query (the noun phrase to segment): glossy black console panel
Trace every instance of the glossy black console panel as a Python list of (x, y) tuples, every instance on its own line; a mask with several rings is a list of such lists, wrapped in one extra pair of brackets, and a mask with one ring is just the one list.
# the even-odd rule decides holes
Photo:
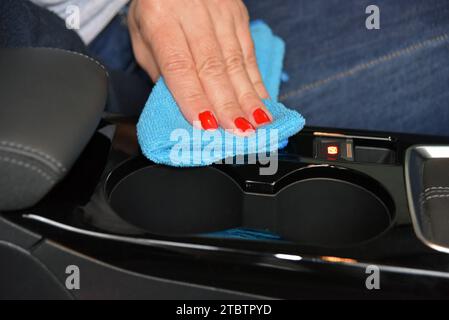
[[(363, 157), (356, 159), (324, 159), (316, 156), (315, 132), (334, 133), (328, 130), (310, 128), (291, 139), (288, 147), (279, 153), (279, 169), (274, 176), (259, 176), (258, 165), (218, 165), (208, 168), (183, 170), (156, 166), (140, 156), (126, 154), (110, 147), (110, 141), (97, 135), (65, 181), (36, 207), (20, 212), (3, 214), (8, 220), (74, 251), (102, 261), (113, 267), (140, 274), (274, 298), (347, 297), (441, 297), (449, 293), (449, 256), (426, 247), (414, 234), (405, 190), (403, 162), (406, 148), (415, 143), (448, 143), (449, 139), (421, 136), (399, 135), (341, 130), (336, 133), (350, 135), (355, 148), (368, 147), (391, 150), (388, 157)], [(239, 227), (268, 231), (280, 235), (280, 239), (247, 240), (211, 235), (210, 232)], [(376, 264), (382, 270), (383, 288), (380, 292), (368, 292), (365, 286), (366, 268), (369, 264)], [(357, 137), (381, 138), (372, 140)], [(370, 162), (374, 158), (384, 160)]]
[[(373, 179), (349, 169), (325, 166), (305, 166), (294, 169), (281, 178), (270, 183), (275, 193), (265, 192), (262, 187), (256, 194), (254, 187), (249, 193), (245, 186), (241, 187), (234, 179), (232, 173), (224, 173), (219, 166), (214, 167), (186, 169), (172, 168), (149, 164), (138, 159), (123, 163), (118, 170), (112, 172), (106, 182), (106, 196), (113, 210), (123, 219), (140, 228), (157, 235), (188, 236), (204, 234), (234, 228), (243, 228), (267, 231), (277, 234), (284, 240), (304, 244), (337, 247), (357, 244), (375, 238), (389, 228), (394, 218), (394, 206), (392, 200), (382, 186)], [(136, 169), (136, 162), (140, 162), (143, 167)]]

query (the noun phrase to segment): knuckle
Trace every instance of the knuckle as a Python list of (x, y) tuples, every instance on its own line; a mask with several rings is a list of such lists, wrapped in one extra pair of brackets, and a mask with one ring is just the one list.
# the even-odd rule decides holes
[(153, 25), (155, 26), (150, 25), (146, 34), (145, 35), (148, 39), (150, 44), (151, 43), (161, 43), (166, 36), (166, 33), (162, 24), (160, 25)]
[(220, 57), (216, 56), (208, 56), (199, 67), (199, 73), (200, 77), (219, 76), (223, 75), (225, 73), (226, 67), (224, 63)]
[(244, 70), (244, 63), (242, 53), (238, 51), (231, 53), (226, 57), (225, 61), (228, 72), (228, 73), (232, 73), (239, 72), (243, 70)]
[(253, 83), (253, 86), (256, 87), (263, 87), (264, 85), (263, 81), (261, 79), (257, 79), (259, 80), (255, 80)]
[(175, 53), (177, 54), (173, 54), (169, 55), (166, 61), (161, 67), (161, 69), (164, 74), (173, 75), (182, 75), (189, 72), (193, 70), (193, 63), (189, 57), (185, 54), (179, 53)]
[(253, 85), (254, 87), (257, 92), (262, 95), (263, 98), (267, 98), (269, 94), (267, 91), (265, 86), (262, 80), (258, 80), (253, 83)]
[(185, 101), (188, 103), (196, 103), (202, 100), (203, 100), (204, 97), (202, 93), (197, 91), (194, 91), (190, 89), (191, 90), (187, 90), (182, 94), (181, 94), (184, 101)]
[(223, 103), (222, 103), (218, 109), (218, 112), (226, 117), (227, 115), (232, 116), (239, 108), (238, 104), (234, 101), (227, 101)]
[(248, 66), (252, 67), (257, 66), (257, 59), (254, 50), (254, 46), (252, 43), (249, 51), (246, 55), (245, 58), (245, 62)]
[(247, 102), (251, 102), (259, 100), (258, 97), (255, 92), (249, 91), (241, 94), (239, 98), (239, 101), (242, 102), (246, 101)]

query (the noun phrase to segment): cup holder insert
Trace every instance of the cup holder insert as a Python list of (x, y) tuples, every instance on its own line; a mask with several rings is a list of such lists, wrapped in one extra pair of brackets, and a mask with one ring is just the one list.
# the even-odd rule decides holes
[(144, 229), (151, 233), (166, 235), (184, 235), (217, 231), (241, 226), (241, 196), (242, 192), (239, 186), (229, 177), (220, 171), (213, 168), (178, 169), (160, 166), (149, 166), (137, 170), (127, 175), (114, 186), (109, 196), (109, 201), (111, 206), (121, 218), (140, 228)]
[(394, 205), (387, 192), (374, 180), (357, 172), (334, 168), (306, 168), (293, 172), (277, 183), (277, 193), (273, 195), (246, 194), (233, 178), (214, 167), (182, 169), (148, 164), (144, 166), (131, 165), (129, 172), (119, 167), (119, 177), (112, 175), (108, 180), (105, 188), (111, 208), (124, 220), (152, 234), (174, 236), (204, 234), (236, 228), (257, 228), (278, 234), (283, 239), (303, 244), (336, 247), (351, 245), (366, 241), (379, 235), (389, 228), (393, 221)]
[(277, 198), (277, 219), (278, 233), (286, 239), (306, 244), (334, 247), (339, 246), (345, 246), (363, 242), (373, 238), (381, 234), (390, 227), (392, 220), (391, 210), (377, 195), (367, 189), (347, 181), (329, 178), (321, 178), (317, 177), (298, 181), (286, 187), (279, 192)]

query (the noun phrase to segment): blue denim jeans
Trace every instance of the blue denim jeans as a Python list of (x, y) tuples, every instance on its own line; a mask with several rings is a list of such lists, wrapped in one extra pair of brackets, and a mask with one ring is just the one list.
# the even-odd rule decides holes
[[(313, 1), (299, 0), (246, 0), (252, 19), (261, 19), (267, 22), (277, 34), (285, 40), (287, 49), (284, 67), (289, 79), (281, 87), (281, 101), (288, 106), (296, 109), (304, 115), (308, 125), (341, 128), (350, 128), (443, 135), (449, 136), (449, 0), (378, 0), (374, 2), (380, 9), (380, 30), (366, 30), (365, 21), (368, 16), (365, 12), (367, 6), (374, 3), (370, 0), (317, 0)], [(92, 52), (100, 56), (108, 66), (135, 72), (138, 68), (132, 56), (129, 37), (122, 17), (117, 17), (91, 46)]]

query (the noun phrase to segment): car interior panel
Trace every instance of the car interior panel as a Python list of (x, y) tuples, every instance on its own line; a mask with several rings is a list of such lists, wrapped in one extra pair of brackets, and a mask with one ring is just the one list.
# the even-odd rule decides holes
[[(262, 164), (216, 164), (207, 167), (175, 168), (155, 164), (140, 154), (135, 133), (136, 119), (109, 116), (103, 113), (108, 95), (108, 73), (99, 63), (88, 57), (62, 50), (42, 49), (0, 49), (0, 238), (0, 298), (110, 299), (131, 298), (209, 299), (392, 298), (440, 298), (449, 294), (449, 137), (306, 126), (304, 130), (289, 139), (289, 144), (278, 152), (278, 171), (273, 175), (259, 175)], [(367, 290), (365, 284), (369, 265), (379, 266), (382, 276), (382, 290)], [(78, 266), (82, 273), (83, 286), (78, 290), (67, 290), (67, 268), (70, 264)], [(231, 230), (252, 230), (260, 233), (254, 238), (238, 237)]]

